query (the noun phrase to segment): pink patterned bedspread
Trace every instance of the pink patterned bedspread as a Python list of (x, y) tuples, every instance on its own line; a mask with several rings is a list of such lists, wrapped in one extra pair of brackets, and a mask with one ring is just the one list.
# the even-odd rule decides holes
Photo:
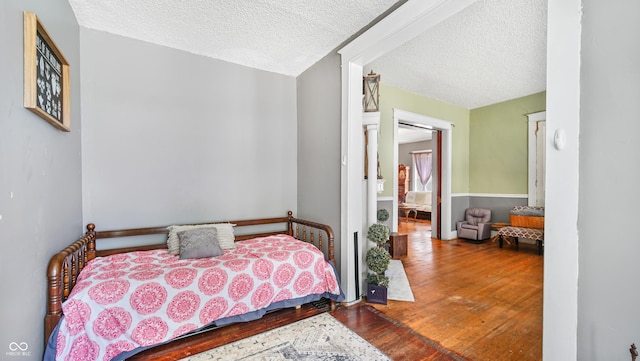
[(236, 242), (237, 249), (225, 251), (224, 255), (214, 258), (182, 260), (164, 250), (142, 251), (97, 258), (89, 262), (80, 274), (68, 300), (63, 305), (64, 317), (58, 331), (56, 360), (109, 360), (121, 352), (144, 346), (160, 343), (201, 327), (219, 319), (264, 308), (274, 302), (328, 292), (340, 296), (340, 288), (333, 269), (316, 247), (287, 235), (277, 235)]

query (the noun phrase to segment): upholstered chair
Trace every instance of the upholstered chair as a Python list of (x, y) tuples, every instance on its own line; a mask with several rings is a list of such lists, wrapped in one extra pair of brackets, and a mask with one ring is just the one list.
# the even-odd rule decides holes
[(465, 221), (457, 221), (457, 234), (458, 238), (469, 239), (469, 240), (480, 241), (490, 238), (491, 232), (491, 210), (479, 208), (468, 208), (465, 212)]

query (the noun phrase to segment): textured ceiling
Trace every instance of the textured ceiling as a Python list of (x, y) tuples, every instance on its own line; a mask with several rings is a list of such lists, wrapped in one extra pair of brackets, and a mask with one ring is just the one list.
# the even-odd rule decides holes
[(432, 139), (432, 133), (431, 131), (415, 129), (416, 128), (409, 128), (398, 125), (398, 135), (397, 140), (398, 144), (410, 143), (428, 140)]
[[(162, 45), (246, 66), (291, 76), (297, 76), (396, 4), (396, 0), (110, 0), (69, 0), (81, 26)], [(546, 0), (481, 0), (366, 67), (381, 74), (383, 83), (470, 109), (546, 90)]]
[(69, 0), (80, 25), (86, 27), (166, 46), (238, 64), (291, 76), (297, 76), (392, 6), (398, 0), (189, 0)]
[(415, 93), (471, 109), (540, 92), (546, 90), (546, 34), (547, 0), (480, 0), (419, 36), (366, 66), (366, 71), (373, 70), (381, 75), (382, 82)]

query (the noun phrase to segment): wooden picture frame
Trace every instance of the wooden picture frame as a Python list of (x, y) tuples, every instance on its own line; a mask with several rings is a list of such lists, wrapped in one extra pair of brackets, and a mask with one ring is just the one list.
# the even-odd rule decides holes
[(39, 20), (35, 13), (24, 11), (24, 107), (38, 115), (60, 130), (70, 132), (70, 95), (69, 78), (70, 72), (69, 65), (64, 56)]

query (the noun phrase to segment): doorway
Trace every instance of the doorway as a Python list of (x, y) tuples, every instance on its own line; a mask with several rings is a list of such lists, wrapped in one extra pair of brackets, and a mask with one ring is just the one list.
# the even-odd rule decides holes
[[(340, 207), (341, 229), (341, 242), (340, 246), (341, 256), (340, 272), (347, 303), (359, 301), (360, 295), (356, 294), (357, 285), (361, 283), (361, 277), (356, 266), (362, 263), (364, 251), (360, 240), (366, 233), (366, 223), (364, 219), (364, 211), (362, 175), (364, 170), (364, 156), (362, 131), (363, 123), (362, 100), (362, 80), (364, 65), (437, 24), (466, 7), (475, 0), (455, 1), (448, 0), (442, 3), (424, 2), (408, 2), (338, 51), (341, 57), (342, 106), (341, 139), (341, 203)], [(442, 199), (451, 200), (451, 164), (452, 140), (451, 123), (444, 122), (431, 118), (442, 131), (443, 178), (449, 180), (442, 184)], [(442, 239), (451, 239), (451, 203), (443, 203), (441, 211)], [(402, 111), (394, 111), (394, 123), (399, 115)], [(397, 212), (392, 212), (394, 218), (392, 223), (397, 223)], [(397, 209), (397, 196), (394, 196), (393, 207)], [(397, 177), (393, 181), (397, 193)]]
[(399, 164), (398, 143), (398, 131), (400, 123), (432, 131), (434, 135), (434, 140), (432, 152), (434, 161), (433, 171), (432, 212), (431, 217), (432, 235), (437, 238), (447, 240), (453, 238), (451, 227), (451, 177), (452, 141), (451, 137), (452, 123), (439, 119), (394, 108), (394, 125), (393, 168), (395, 173), (393, 179), (393, 220), (392, 224), (397, 228), (398, 220), (398, 177), (397, 172)]
[[(545, 231), (547, 238), (564, 240), (553, 245), (545, 254), (543, 358), (575, 360), (577, 355), (578, 243), (577, 227), (564, 226), (578, 224), (578, 145), (577, 138), (580, 128), (580, 56), (582, 7), (580, 1), (549, 1), (548, 19), (547, 106), (550, 116), (547, 120), (547, 128), (565, 131), (569, 140), (560, 155), (553, 149), (546, 154), (546, 209), (549, 216)], [(361, 146), (356, 135), (362, 129), (361, 98), (362, 66), (418, 34), (468, 5), (467, 1), (449, 1), (442, 2), (407, 2), (392, 14), (340, 50), (342, 86), (342, 115), (341, 232), (341, 254), (349, 256), (354, 255), (350, 234), (362, 231), (360, 204), (361, 176), (351, 171), (351, 165), (360, 162), (358, 150)], [(353, 267), (343, 258), (341, 272), (347, 300), (354, 300), (353, 283), (348, 277), (354, 277)]]

